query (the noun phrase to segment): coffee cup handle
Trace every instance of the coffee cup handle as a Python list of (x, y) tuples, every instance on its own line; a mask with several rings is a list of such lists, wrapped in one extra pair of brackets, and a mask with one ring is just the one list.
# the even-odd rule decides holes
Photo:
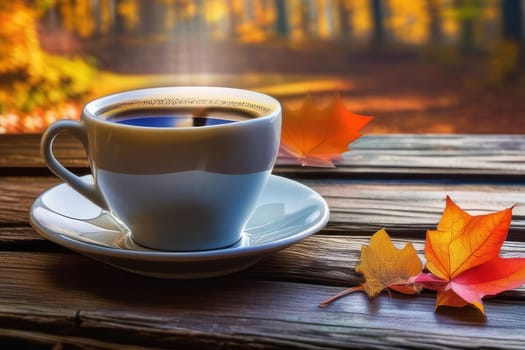
[(50, 170), (58, 177), (68, 184), (75, 190), (100, 207), (104, 209), (108, 210), (107, 205), (101, 193), (95, 184), (84, 182), (81, 178), (65, 168), (55, 157), (52, 149), (55, 138), (62, 132), (70, 134), (81, 141), (84, 148), (87, 152), (87, 140), (86, 131), (83, 123), (70, 120), (59, 120), (49, 126), (43, 134), (40, 147), (42, 156)]

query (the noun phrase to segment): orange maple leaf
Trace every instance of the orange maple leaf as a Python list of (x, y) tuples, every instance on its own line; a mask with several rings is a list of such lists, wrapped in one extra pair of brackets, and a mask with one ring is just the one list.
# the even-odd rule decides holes
[(396, 248), (385, 230), (380, 230), (371, 237), (369, 246), (363, 245), (361, 249), (361, 261), (356, 267), (356, 272), (364, 274), (365, 282), (360, 286), (349, 288), (331, 298), (324, 301), (318, 306), (325, 307), (331, 302), (343, 296), (356, 291), (365, 291), (367, 295), (371, 298), (376, 296), (386, 289), (391, 289), (406, 294), (417, 294), (421, 289), (421, 285), (410, 282), (412, 277), (416, 276), (421, 272), (422, 264), (412, 244), (408, 243), (401, 249)]
[(410, 281), (422, 284), (426, 288), (437, 290), (436, 308), (440, 306), (448, 306), (461, 307), (471, 303), (484, 314), (482, 298), (488, 295), (494, 295), (506, 290), (516, 288), (525, 283), (525, 258), (502, 258), (498, 255), (502, 245), (506, 238), (512, 215), (512, 208), (489, 214), (474, 216), (469, 215), (458, 206), (447, 196), (445, 210), (436, 230), (427, 231), (425, 250), (426, 266), (431, 274), (421, 274)]
[(281, 158), (294, 159), (303, 166), (335, 167), (333, 161), (340, 158), (340, 154), (349, 150), (348, 145), (361, 136), (360, 130), (371, 121), (373, 117), (357, 115), (349, 111), (345, 106), (339, 94), (337, 94), (327, 107), (321, 109), (314, 104), (310, 95), (306, 96), (304, 103), (298, 110), (292, 110), (283, 106), (283, 118), (280, 153)]

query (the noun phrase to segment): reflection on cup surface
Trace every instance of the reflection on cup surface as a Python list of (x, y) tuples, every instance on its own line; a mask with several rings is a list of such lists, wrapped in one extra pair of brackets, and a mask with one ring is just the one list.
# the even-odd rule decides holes
[[(112, 212), (121, 220), (132, 228), (133, 238), (140, 244), (146, 247), (168, 247), (176, 242), (177, 250), (202, 250), (223, 248), (232, 244), (239, 240), (245, 224), (251, 215), (270, 172), (266, 171), (257, 173), (236, 175), (211, 173), (203, 171), (188, 171), (156, 175), (136, 175), (122, 174), (98, 170), (98, 183), (105, 197), (115, 198), (112, 203)], [(173, 186), (177, 191), (170, 191)]]

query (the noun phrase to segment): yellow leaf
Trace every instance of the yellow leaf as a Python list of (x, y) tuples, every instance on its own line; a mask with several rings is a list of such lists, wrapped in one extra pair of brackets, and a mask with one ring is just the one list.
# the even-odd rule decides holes
[(408, 243), (401, 249), (396, 248), (385, 230), (380, 230), (372, 236), (369, 246), (362, 246), (361, 253), (361, 261), (356, 267), (356, 272), (362, 273), (365, 278), (364, 289), (369, 297), (374, 297), (387, 288), (391, 288), (405, 293), (414, 294), (420, 290), (415, 286), (409, 289), (403, 288), (396, 288), (396, 284), (405, 287), (408, 282), (409, 278), (417, 275), (421, 272), (422, 264), (412, 244)]
[(365, 278), (365, 282), (361, 286), (351, 287), (320, 303), (319, 307), (325, 307), (333, 301), (345, 295), (358, 291), (365, 291), (368, 296), (373, 298), (386, 289), (392, 289), (404, 294), (417, 294), (421, 289), (420, 285), (412, 282), (412, 279), (420, 274), (422, 269), (422, 264), (412, 244), (408, 242), (401, 250), (395, 247), (386, 231), (383, 229), (375, 233), (371, 238), (369, 246), (363, 245), (361, 249), (361, 261), (356, 267), (356, 272), (362, 273)]

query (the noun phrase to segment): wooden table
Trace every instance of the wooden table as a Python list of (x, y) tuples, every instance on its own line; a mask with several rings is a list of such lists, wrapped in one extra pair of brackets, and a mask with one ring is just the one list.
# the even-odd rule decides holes
[[(421, 254), (426, 230), (434, 228), (438, 222), (448, 194), (462, 207), (474, 214), (498, 210), (515, 205), (512, 226), (502, 252), (504, 256), (525, 256), (525, 138), (521, 136), (417, 136), (411, 135), (367, 136), (354, 143), (337, 169), (331, 170), (278, 165), (274, 173), (294, 178), (314, 189), (326, 199), (331, 209), (331, 219), (324, 230), (291, 247), (269, 256), (246, 271), (222, 278), (188, 281), (162, 280), (133, 275), (64, 249), (40, 237), (28, 224), (28, 209), (35, 197), (60, 181), (48, 173), (39, 157), (39, 135), (0, 136), (0, 348), (16, 347), (104, 349), (141, 348), (353, 348), (482, 348), (525, 349), (525, 289), (521, 287), (485, 301), (486, 318), (473, 308), (441, 308), (434, 313), (435, 294), (428, 291), (417, 297), (385, 293), (373, 300), (358, 292), (321, 309), (318, 303), (347, 287), (359, 284), (362, 278), (353, 271), (363, 245), (377, 229), (385, 227), (396, 242), (412, 241)], [(61, 159), (76, 172), (87, 172), (84, 154), (73, 140), (62, 139), (56, 147)]]

